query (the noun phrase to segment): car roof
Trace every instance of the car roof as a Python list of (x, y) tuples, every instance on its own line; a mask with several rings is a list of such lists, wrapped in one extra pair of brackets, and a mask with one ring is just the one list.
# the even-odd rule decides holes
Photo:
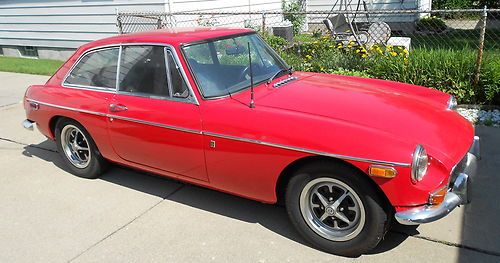
[(244, 28), (223, 28), (217, 27), (213, 28), (209, 27), (199, 27), (195, 28), (175, 28), (163, 29), (133, 33), (114, 36), (91, 42), (85, 45), (84, 49), (92, 48), (100, 46), (122, 43), (158, 43), (169, 44), (175, 46), (185, 43), (200, 41), (202, 40), (216, 38), (230, 35), (254, 32), (253, 30)]

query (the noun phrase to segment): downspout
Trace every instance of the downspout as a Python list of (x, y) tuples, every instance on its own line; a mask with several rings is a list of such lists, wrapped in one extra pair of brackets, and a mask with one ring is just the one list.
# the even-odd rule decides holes
[[(174, 20), (175, 22), (175, 20), (172, 15), (172, 11), (176, 10), (173, 7), (173, 0), (165, 0), (165, 8), (164, 12), (166, 12), (165, 19), (166, 20), (165, 22), (167, 27), (171, 27), (176, 26)], [(168, 4), (168, 9), (167, 7)]]
[[(172, 13), (173, 7), (172, 8), (173, 4), (173, 0), (165, 0), (165, 9), (164, 11), (168, 13)], [(168, 9), (167, 7), (168, 4)]]

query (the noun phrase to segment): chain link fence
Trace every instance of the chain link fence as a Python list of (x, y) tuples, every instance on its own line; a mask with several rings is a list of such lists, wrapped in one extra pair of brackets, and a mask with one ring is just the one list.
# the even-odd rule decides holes
[(259, 32), (274, 33), (286, 38), (292, 36), (287, 29), (292, 28), (292, 23), (285, 19), (286, 15), (291, 15), (304, 18), (304, 23), (296, 32), (305, 35), (329, 35), (337, 41), (354, 41), (359, 44), (368, 45), (377, 44), (403, 46), (408, 49), (415, 48), (448, 48), (452, 49), (467, 48), (478, 48), (482, 45), (487, 49), (498, 49), (500, 44), (500, 9), (466, 9), (462, 10), (391, 10), (310, 12), (284, 13), (280, 11), (244, 12), (180, 12), (176, 13), (154, 12), (118, 12), (117, 17), (117, 26), (120, 34), (176, 27), (240, 27), (251, 28)]
[[(427, 65), (420, 65), (419, 72), (410, 73), (411, 66), (406, 66), (405, 73), (409, 76), (389, 76), (385, 73), (369, 74), (374, 77), (381, 77), (404, 82), (435, 87), (455, 95), (464, 102), (482, 102), (500, 104), (500, 30), (500, 9), (488, 9), (437, 10), (333, 10), (329, 12), (308, 12), (284, 13), (280, 11), (240, 12), (181, 12), (173, 13), (151, 12), (120, 12), (117, 16), (117, 24), (119, 33), (127, 33), (174, 27), (240, 27), (251, 28), (265, 35), (278, 35), (287, 40), (288, 51), (304, 52), (292, 47), (304, 43), (314, 43), (325, 39), (336, 44), (328, 46), (332, 49), (343, 49), (351, 47), (363, 57), (373, 51), (395, 56), (406, 54), (422, 54), (419, 63)], [(336, 73), (335, 70), (323, 70), (323, 66), (307, 66), (315, 62), (307, 60), (315, 55), (306, 53), (301, 56), (302, 60), (292, 64), (300, 70), (305, 70)], [(423, 76), (420, 72), (433, 65), (447, 68), (440, 71), (443, 76)], [(359, 65), (332, 64), (325, 60), (323, 64), (350, 70), (366, 70)], [(291, 23), (298, 19), (302, 20), (303, 24)], [(424, 83), (421, 78), (435, 78)]]

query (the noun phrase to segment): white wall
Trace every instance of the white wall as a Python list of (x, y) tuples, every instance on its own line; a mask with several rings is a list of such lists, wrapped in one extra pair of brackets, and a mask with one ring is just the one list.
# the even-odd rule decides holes
[(147, 0), (143, 1), (137, 0), (8, 0), (0, 2), (0, 46), (28, 46), (47, 47), (76, 48), (86, 42), (117, 34), (116, 19), (116, 9), (123, 10), (133, 10), (137, 11), (148, 10), (164, 11), (168, 6), (168, 0)]
[[(281, 10), (281, 0), (172, 0), (172, 11), (177, 12), (191, 12), (195, 11), (204, 12), (250, 12), (273, 11)], [(242, 14), (240, 15), (206, 15), (202, 16), (196, 15), (176, 15), (175, 18), (177, 26), (181, 26), (194, 27), (204, 23), (198, 21), (211, 21), (216, 26), (221, 26), (242, 27), (247, 25), (244, 23), (250, 23), (255, 27), (260, 27), (262, 20), (262, 15), (254, 15)]]
[[(426, 6), (419, 3), (421, 1), (425, 1), (429, 2), (431, 0), (365, 0), (367, 7), (368, 11), (373, 10), (413, 10), (426, 7)], [(336, 0), (307, 0), (307, 11), (331, 11)], [(406, 14), (404, 15), (373, 15), (373, 18), (379, 21), (392, 22), (410, 22), (414, 21), (417, 15), (411, 14)], [(362, 0), (351, 0), (353, 1), (346, 0), (351, 5), (348, 5), (349, 10), (356, 10), (357, 4), (358, 2), (362, 3), (359, 10), (363, 10)], [(364, 21), (362, 14), (357, 16), (361, 18), (356, 21)], [(345, 8), (340, 9), (337, 7), (333, 10), (345, 10)]]

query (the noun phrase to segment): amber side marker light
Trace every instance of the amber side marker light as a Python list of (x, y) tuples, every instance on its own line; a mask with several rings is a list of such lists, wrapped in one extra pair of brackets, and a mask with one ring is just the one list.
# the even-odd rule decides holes
[(371, 165), (368, 171), (369, 175), (378, 177), (387, 178), (392, 178), (396, 176), (397, 174), (397, 172), (395, 168), (387, 166), (373, 165)]
[(447, 185), (446, 185), (439, 189), (438, 189), (430, 194), (429, 197), (429, 204), (434, 205), (438, 205), (442, 203), (443, 202), (448, 191), (448, 189)]

